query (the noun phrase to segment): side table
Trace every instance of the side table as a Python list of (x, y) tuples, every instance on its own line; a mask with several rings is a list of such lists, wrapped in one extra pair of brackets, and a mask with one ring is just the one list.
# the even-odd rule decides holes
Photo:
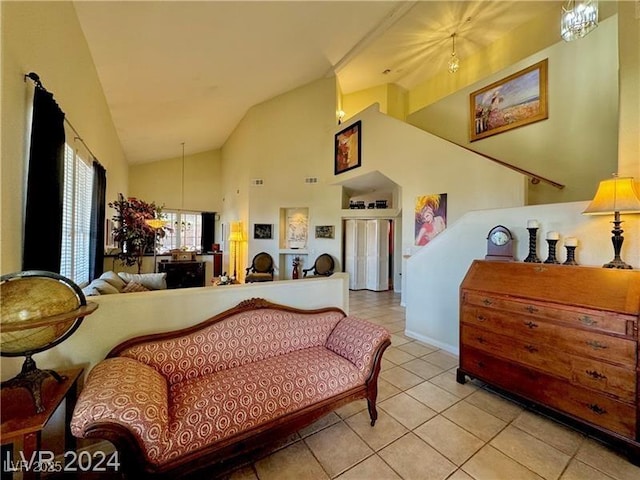
[[(48, 378), (43, 382), (42, 391), (42, 397), (45, 410), (40, 413), (36, 413), (33, 401), (26, 389), (19, 388), (3, 389), (1, 393), (1, 428), (0, 435), (2, 445), (13, 443), (13, 462), (35, 458), (37, 463), (37, 452), (41, 450), (41, 439), (42, 431), (50, 420), (53, 414), (64, 400), (66, 405), (65, 416), (64, 448), (65, 452), (75, 450), (76, 444), (75, 439), (70, 431), (70, 423), (78, 394), (79, 384), (82, 378), (83, 368), (72, 368), (57, 372), (63, 377), (63, 382), (59, 383), (52, 378)], [(23, 470), (23, 479), (39, 478), (40, 473), (30, 470)], [(2, 471), (3, 477), (10, 472), (5, 472), (6, 459), (2, 458)], [(16, 452), (22, 452), (20, 457), (16, 457)]]

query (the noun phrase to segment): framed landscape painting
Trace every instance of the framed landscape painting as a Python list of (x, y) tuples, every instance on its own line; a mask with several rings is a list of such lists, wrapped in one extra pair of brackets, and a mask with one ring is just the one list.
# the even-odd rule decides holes
[(336, 175), (361, 166), (361, 122), (358, 121), (344, 129), (335, 135), (335, 148), (334, 171)]
[(470, 94), (470, 117), (469, 121), (470, 141), (474, 141), (548, 118), (547, 91), (547, 80), (548, 58), (529, 67), (491, 84)]
[(316, 226), (315, 229), (315, 237), (318, 238), (329, 239), (333, 239), (334, 237), (334, 226)]

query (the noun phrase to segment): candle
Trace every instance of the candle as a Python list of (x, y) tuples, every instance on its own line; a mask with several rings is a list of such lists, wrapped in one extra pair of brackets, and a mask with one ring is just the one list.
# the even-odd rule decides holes
[(537, 220), (533, 219), (527, 221), (527, 228), (539, 228), (539, 223)]
[(564, 245), (570, 247), (576, 247), (578, 242), (576, 237), (566, 237), (564, 241)]
[(549, 231), (546, 236), (547, 239), (550, 240), (559, 240), (560, 237), (558, 232), (554, 231)]

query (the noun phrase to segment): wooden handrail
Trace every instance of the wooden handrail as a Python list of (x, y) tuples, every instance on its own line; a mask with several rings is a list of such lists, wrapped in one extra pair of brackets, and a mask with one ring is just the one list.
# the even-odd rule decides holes
[(546, 183), (558, 189), (562, 189), (566, 186), (542, 176), (516, 166), (491, 156), (467, 147), (451, 140), (429, 132), (433, 135), (460, 147), (470, 152), (474, 153), (505, 167), (518, 172), (530, 178), (533, 184), (537, 184), (541, 182)]

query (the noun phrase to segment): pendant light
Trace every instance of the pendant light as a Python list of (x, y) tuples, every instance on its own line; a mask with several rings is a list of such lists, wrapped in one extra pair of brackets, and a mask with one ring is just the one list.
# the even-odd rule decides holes
[(590, 32), (598, 26), (598, 0), (569, 0), (562, 6), (561, 27), (561, 35), (563, 39), (568, 42), (584, 37)]
[(458, 71), (459, 67), (459, 59), (456, 54), (455, 47), (455, 41), (456, 33), (451, 34), (452, 42), (452, 51), (451, 56), (448, 63), (448, 71), (451, 73), (455, 73)]

